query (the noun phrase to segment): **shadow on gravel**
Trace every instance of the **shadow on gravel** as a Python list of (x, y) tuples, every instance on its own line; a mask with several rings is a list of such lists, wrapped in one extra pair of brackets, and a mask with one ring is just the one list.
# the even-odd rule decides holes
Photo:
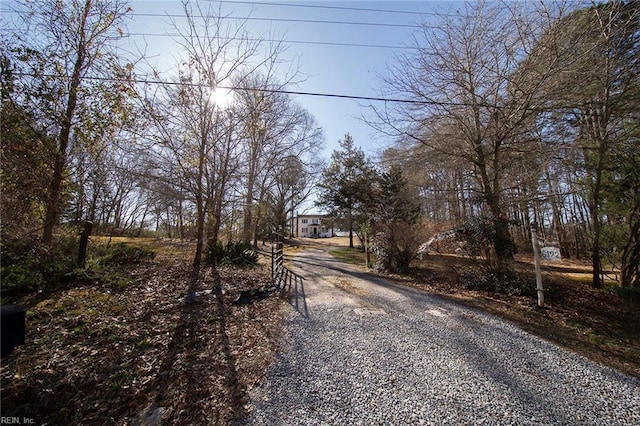
[(288, 301), (294, 309), (306, 319), (310, 319), (310, 312), (308, 308), (306, 291), (305, 290), (304, 283), (305, 277), (295, 273), (295, 277), (293, 277), (284, 285), (288, 296)]
[[(544, 394), (540, 389), (548, 384), (552, 372), (548, 371), (537, 363), (524, 345), (516, 343), (514, 336), (500, 329), (494, 328), (489, 339), (495, 341), (488, 346), (502, 348), (501, 353), (508, 353), (514, 363), (520, 364), (512, 367), (519, 371), (517, 375), (513, 370), (505, 369), (505, 361), (488, 349), (486, 342), (482, 345), (464, 333), (459, 333), (457, 337), (451, 341), (451, 345), (455, 347), (457, 352), (463, 355), (479, 376), (488, 378), (494, 383), (500, 384), (510, 395), (509, 399), (517, 399), (523, 407), (533, 407), (538, 416), (542, 416), (547, 421), (551, 421), (556, 424), (571, 424), (576, 420), (568, 417), (557, 404), (557, 400)], [(457, 315), (456, 320), (463, 324), (467, 330), (474, 330), (483, 325), (466, 315)], [(538, 388), (533, 387), (531, 382), (523, 380), (522, 376), (527, 376), (541, 384)]]

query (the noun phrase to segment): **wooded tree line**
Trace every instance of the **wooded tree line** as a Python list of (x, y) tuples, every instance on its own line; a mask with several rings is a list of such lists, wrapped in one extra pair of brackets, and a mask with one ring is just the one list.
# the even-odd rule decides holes
[[(593, 286), (602, 287), (604, 269), (616, 268), (623, 287), (640, 286), (640, 142), (639, 138), (640, 82), (640, 9), (637, 1), (617, 1), (587, 6), (571, 4), (533, 5), (479, 2), (467, 4), (455, 14), (440, 17), (440, 25), (423, 24), (423, 31), (415, 37), (412, 52), (400, 56), (382, 82), (387, 95), (404, 98), (408, 102), (373, 105), (370, 123), (397, 141), (382, 156), (381, 167), (374, 167), (347, 134), (323, 174), (319, 203), (344, 220), (348, 229), (376, 235), (384, 258), (383, 269), (406, 270), (421, 241), (415, 224), (422, 221), (423, 238), (436, 230), (456, 230), (481, 244), (492, 270), (510, 271), (516, 250), (531, 250), (531, 229), (535, 224), (548, 244), (557, 244), (565, 257), (588, 258), (593, 262)], [(415, 217), (413, 200), (421, 200), (421, 219)]]
[[(232, 26), (211, 4), (185, 3), (186, 24), (175, 27), (182, 53), (172, 74), (160, 74), (142, 56), (123, 55), (120, 45), (131, 9), (121, 0), (61, 1), (13, 3), (17, 31), (2, 30), (1, 69), (2, 81), (2, 240), (37, 236), (44, 245), (52, 246), (59, 224), (91, 220), (104, 232), (140, 234), (149, 228), (173, 237), (195, 237), (198, 242), (194, 265), (200, 264), (204, 240), (226, 236), (256, 243), (268, 228), (282, 225), (311, 190), (320, 167), (316, 155), (323, 137), (313, 118), (281, 91), (297, 81), (296, 69), (283, 69), (283, 45), (249, 37), (245, 25)], [(422, 219), (438, 229), (451, 229), (466, 223), (488, 224), (495, 268), (509, 268), (516, 247), (527, 248), (532, 222), (539, 222), (545, 240), (557, 241), (565, 257), (590, 258), (594, 266), (594, 286), (602, 286), (602, 271), (612, 263), (620, 268), (622, 286), (639, 286), (640, 243), (639, 62), (639, 6), (636, 0), (592, 4), (481, 2), (464, 3), (456, 12), (425, 23), (412, 42), (414, 47), (399, 55), (383, 78), (381, 95), (408, 100), (371, 105), (370, 123), (396, 143), (383, 154), (383, 168), (369, 175), (371, 191), (359, 191), (364, 199), (325, 199), (363, 229), (396, 236), (388, 205), (366, 202), (393, 198), (391, 188), (411, 186), (407, 193), (421, 202)], [(231, 104), (219, 104), (219, 87), (236, 87)]]
[[(152, 229), (170, 237), (195, 238), (198, 244), (193, 265), (199, 268), (206, 239), (242, 239), (255, 243), (272, 227), (281, 227), (309, 193), (319, 166), (317, 154), (324, 137), (312, 116), (281, 91), (298, 79), (296, 68), (284, 58), (282, 45), (250, 36), (243, 22), (235, 26), (210, 4), (184, 3), (185, 24), (175, 25), (177, 43), (182, 52), (172, 75), (155, 70), (143, 55), (123, 54), (121, 43), (131, 9), (121, 0), (82, 0), (66, 2), (53, 1), (12, 3), (16, 31), (2, 31), (2, 240), (38, 238), (44, 246), (55, 246), (58, 226), (90, 220), (98, 232), (138, 235)], [(225, 105), (220, 102), (220, 87), (235, 87), (235, 96)]]
[(414, 51), (399, 56), (382, 83), (385, 93), (405, 98), (413, 103), (373, 105), (371, 123), (398, 142), (384, 154), (384, 163), (401, 166), (407, 178), (421, 191), (424, 218), (442, 229), (451, 229), (478, 217), (488, 217), (489, 229), (496, 268), (508, 268), (516, 248), (530, 247), (530, 226), (537, 221), (546, 241), (556, 241), (565, 257), (590, 258), (593, 264), (593, 286), (601, 287), (604, 268), (619, 267), (622, 286), (640, 286), (640, 119), (640, 4), (636, 1), (613, 1), (593, 4), (525, 4), (478, 2), (462, 5), (457, 13), (441, 17), (438, 26), (426, 24), (413, 41)]

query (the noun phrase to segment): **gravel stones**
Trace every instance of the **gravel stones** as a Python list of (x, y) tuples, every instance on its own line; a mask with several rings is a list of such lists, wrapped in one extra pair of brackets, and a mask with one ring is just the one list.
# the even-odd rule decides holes
[(340, 274), (358, 289), (357, 296), (346, 294), (322, 277), (337, 270), (335, 261), (321, 251), (302, 252), (305, 269), (299, 271), (308, 277), (305, 283), (305, 296), (309, 302), (306, 316), (292, 308), (283, 335), (282, 347), (263, 384), (250, 392), (249, 414), (243, 423), (262, 425), (391, 424), (395, 425), (494, 424), (530, 425), (551, 424), (640, 425), (640, 381), (596, 364), (529, 334), (497, 318), (418, 291), (393, 285), (378, 278), (370, 281), (356, 268), (340, 265)]

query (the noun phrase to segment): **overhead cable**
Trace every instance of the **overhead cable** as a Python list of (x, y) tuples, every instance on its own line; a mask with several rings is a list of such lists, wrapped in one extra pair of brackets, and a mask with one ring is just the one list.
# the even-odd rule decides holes
[[(330, 46), (358, 47), (371, 48), (400, 49), (417, 49), (416, 47), (396, 45), (385, 45), (371, 44), (353, 43), (331, 42), (304, 40), (272, 39), (254, 38), (243, 38), (244, 41), (269, 42), (279, 42), (293, 44), (325, 45)], [(156, 33), (134, 32), (129, 32), (124, 34), (125, 37), (132, 36), (168, 37), (181, 37), (181, 34), (177, 33)], [(234, 40), (230, 37), (217, 37), (218, 39), (225, 40)]]
[[(399, 24), (379, 22), (342, 21), (321, 20), (307, 19), (283, 18), (259, 17), (241, 17), (228, 15), (228, 16), (219, 17), (223, 19), (230, 19), (246, 21), (286, 22), (320, 24), (348, 25), (369, 26), (394, 27), (403, 28), (424, 28), (420, 25), (404, 24)], [(129, 16), (150, 17), (179, 18), (188, 18), (189, 16), (182, 14), (141, 13), (133, 12)], [(197, 15), (192, 15), (191, 17), (204, 18), (207, 16)]]
[[(250, 91), (268, 93), (276, 93), (292, 95), (322, 97), (385, 102), (430, 105), (453, 106), (465, 106), (466, 104), (462, 103), (422, 100), (417, 100), (381, 97), (369, 96), (363, 96), (329, 93), (298, 91), (250, 87), (239, 87), (218, 85), (214, 88), (233, 91)], [(86, 76), (84, 80), (119, 82), (129, 82), (143, 84), (152, 84), (176, 86), (203, 87), (208, 88), (212, 86), (201, 83), (197, 83), (169, 81), (142, 79), (135, 79), (127, 80), (105, 77), (94, 77)], [(50, 74), (44, 74), (38, 75), (30, 73), (14, 73), (17, 75), (36, 77), (58, 78), (61, 76)]]
[(309, 8), (335, 10), (356, 11), (383, 13), (405, 14), (416, 15), (425, 15), (429, 13), (422, 13), (424, 12), (398, 10), (384, 9), (362, 8), (357, 7), (335, 6), (322, 5), (302, 4), (286, 3), (264, 2), (248, 1), (226, 0), (212, 0), (213, 2), (235, 4), (242, 4), (260, 6), (264, 5), (271, 6), (291, 7), (300, 8)]

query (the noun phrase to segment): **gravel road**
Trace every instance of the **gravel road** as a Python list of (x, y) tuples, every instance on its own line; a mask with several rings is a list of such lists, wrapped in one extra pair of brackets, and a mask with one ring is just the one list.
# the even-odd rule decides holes
[(446, 301), (435, 296), (369, 276), (360, 268), (339, 262), (322, 249), (308, 249), (297, 255), (294, 269), (307, 279), (295, 291), (279, 354), (267, 374), (266, 382), (250, 391), (249, 415), (242, 423), (261, 425), (456, 425), (465, 424), (506, 425), (640, 425), (640, 380), (598, 365), (521, 330), (493, 316)]

